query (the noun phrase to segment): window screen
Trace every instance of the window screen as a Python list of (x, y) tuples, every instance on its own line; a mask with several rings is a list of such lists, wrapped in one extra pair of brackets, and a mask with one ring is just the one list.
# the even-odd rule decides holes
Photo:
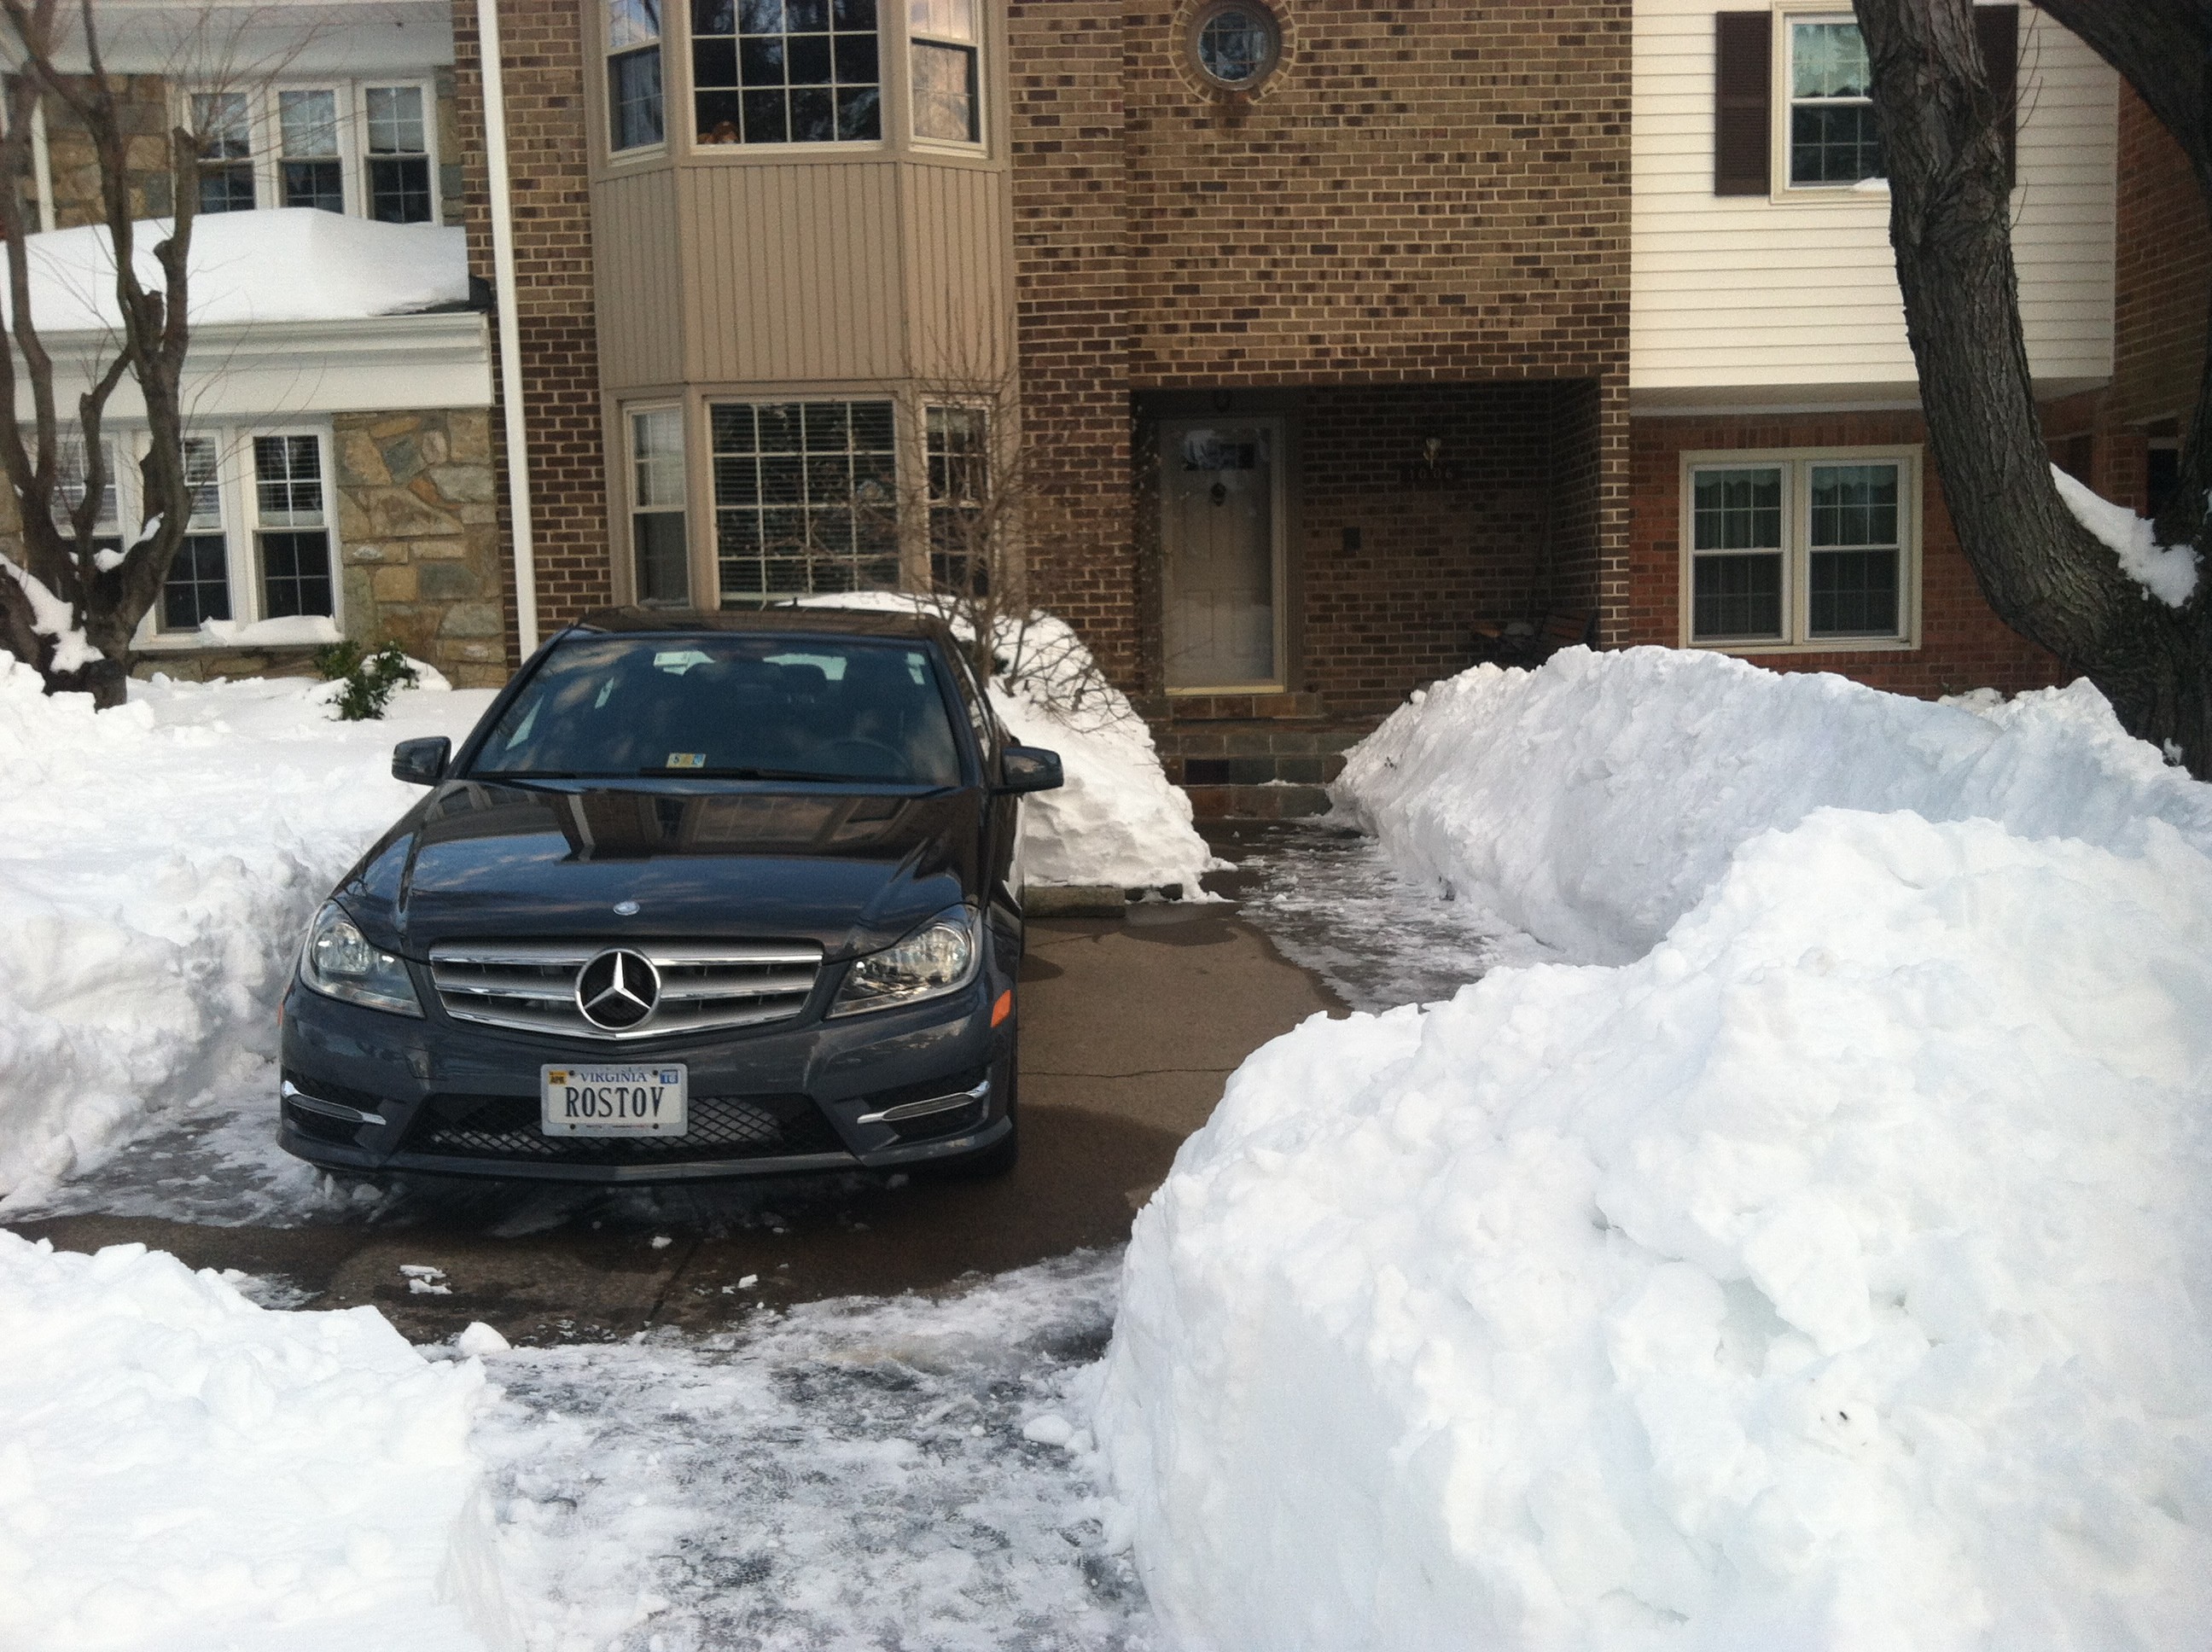
[(319, 439), (311, 435), (257, 436), (253, 440), (258, 546), (262, 567), (263, 611), (267, 618), (334, 613)]
[(611, 149), (618, 151), (660, 144), (665, 137), (662, 84), (660, 0), (609, 0), (607, 64)]
[(893, 409), (889, 401), (716, 404), (709, 410), (720, 586), (723, 598), (862, 589), (896, 589), (900, 582)]
[(246, 92), (194, 94), (190, 100), (192, 125), (198, 139), (200, 159), (198, 210), (204, 214), (254, 210), (256, 194), (252, 155), (251, 102)]
[(1783, 635), (1783, 473), (1778, 467), (1699, 470), (1693, 474), (1692, 636), (1697, 641), (1778, 639)]
[(344, 211), (343, 167), (340, 149), (337, 93), (331, 89), (284, 90), (277, 96), (280, 154), (279, 174), (282, 204), (287, 207), (319, 209), (341, 214)]
[(434, 217), (428, 148), (423, 94), (421, 87), (368, 87), (364, 95), (369, 216), (380, 221), (396, 223), (429, 222)]
[(1809, 634), (1815, 637), (1891, 636), (1899, 633), (1900, 563), (1899, 466), (1893, 464), (1811, 465), (1808, 579)]
[(697, 140), (701, 144), (866, 142), (881, 137), (881, 104), (876, 0), (693, 0), (692, 62)]
[(1794, 22), (1791, 26), (1790, 181), (1793, 185), (1851, 184), (1882, 174), (1871, 95), (1870, 63), (1858, 26), (1853, 21)]

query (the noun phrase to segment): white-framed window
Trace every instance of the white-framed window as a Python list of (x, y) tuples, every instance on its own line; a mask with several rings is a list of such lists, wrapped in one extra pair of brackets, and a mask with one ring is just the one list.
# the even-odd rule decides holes
[(1706, 452), (1685, 456), (1682, 471), (1682, 639), (1685, 645), (1747, 652), (1910, 647), (1917, 641), (1919, 588), (1919, 454), (1912, 447)]
[[(136, 639), (141, 647), (188, 647), (213, 640), (200, 629), (208, 622), (240, 623), (295, 616), (339, 617), (338, 556), (328, 430), (311, 425), (194, 427), (183, 438), (185, 477), (191, 492), (191, 515), (165, 583)], [(95, 544), (118, 548), (143, 517), (141, 463), (150, 438), (143, 429), (124, 429), (109, 438), (112, 474)], [(64, 449), (62, 493), (68, 498), (73, 476), (81, 499), (82, 468)]]
[(1870, 61), (1858, 23), (1850, 10), (1834, 13), (1783, 14), (1780, 32), (1783, 54), (1784, 179), (1789, 189), (1850, 187), (1884, 175), (1872, 100)]
[(636, 602), (644, 606), (689, 607), (690, 602), (684, 421), (682, 409), (675, 404), (626, 409), (630, 482), (629, 502), (633, 576)]
[(690, 19), (690, 66), (696, 143), (702, 146), (875, 142), (882, 137), (881, 70), (877, 0), (693, 0)]
[(201, 141), (200, 211), (209, 213), (285, 207), (313, 208), (397, 223), (440, 222), (434, 94), (430, 81), (393, 77), (186, 92), (181, 115)]
[(894, 403), (873, 399), (765, 403), (713, 402), (708, 407), (719, 586), (721, 600), (846, 591), (900, 589), (901, 565)]
[(910, 65), (914, 136), (924, 141), (978, 144), (982, 140), (980, 49), (980, 0), (908, 0)]
[(989, 411), (983, 405), (930, 404), (923, 410), (932, 585), (940, 591), (981, 594), (988, 592), (990, 571), (986, 538), (989, 532)]
[(665, 143), (665, 118), (661, 0), (606, 0), (606, 60), (609, 148), (617, 154), (653, 148)]

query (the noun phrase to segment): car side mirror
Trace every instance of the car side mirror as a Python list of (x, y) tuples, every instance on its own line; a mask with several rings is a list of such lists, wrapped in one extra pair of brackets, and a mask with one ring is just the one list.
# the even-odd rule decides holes
[(394, 779), (414, 785), (434, 786), (441, 779), (451, 759), (452, 744), (447, 737), (425, 737), (399, 742), (393, 750), (391, 771)]
[(1000, 759), (1000, 780), (994, 789), (1000, 793), (1025, 793), (1060, 788), (1064, 783), (1061, 760), (1058, 753), (1042, 749), (1011, 744), (1003, 749)]

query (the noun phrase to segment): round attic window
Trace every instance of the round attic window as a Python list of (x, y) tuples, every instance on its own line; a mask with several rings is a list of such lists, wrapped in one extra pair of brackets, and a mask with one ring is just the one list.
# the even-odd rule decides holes
[(1231, 0), (1230, 3), (1214, 4), (1200, 12), (1191, 39), (1197, 67), (1207, 81), (1233, 90), (1252, 90), (1274, 68), (1281, 50), (1279, 32), (1273, 15), (1265, 8), (1249, 0)]

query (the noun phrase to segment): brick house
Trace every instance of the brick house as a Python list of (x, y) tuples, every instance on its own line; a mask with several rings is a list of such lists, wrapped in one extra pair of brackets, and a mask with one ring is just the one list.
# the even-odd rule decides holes
[[(1595, 642), (1722, 648), (1778, 669), (1828, 669), (1909, 693), (2056, 681), (2060, 666), (2002, 627), (1979, 598), (1927, 470), (1855, 30), (1847, 7), (1795, 0), (1606, 0), (1377, 7), (1340, 0), (1179, 0), (1119, 9), (1026, 0), (411, 0), (327, 9), (404, 18), (436, 115), (437, 218), (465, 225), (468, 268), (499, 295), (498, 374), (520, 394), (467, 408), (468, 496), (420, 538), (466, 547), (467, 579), (455, 581), (362, 506), (343, 552), (345, 628), (470, 646), (486, 676), (574, 615), (607, 603), (745, 604), (813, 589), (925, 584), (939, 573), (936, 524), (1012, 430), (1018, 439), (1023, 595), (1068, 616), (1152, 722), (1172, 773), (1212, 813), (1310, 810), (1338, 751), (1413, 688), (1473, 659), (1476, 628), (1555, 610), (1592, 616)], [(2204, 342), (2205, 218), (2179, 155), (2104, 66), (2030, 5), (1980, 7), (1985, 52), (2016, 76), (2016, 234), (2030, 355), (2057, 459), (2114, 497), (2142, 506), (2169, 476)], [(331, 461), (386, 502), (424, 493), (407, 408), (331, 413)], [(276, 126), (256, 194), (266, 207), (285, 174)], [(504, 578), (503, 649), (485, 640), (495, 578)]]

